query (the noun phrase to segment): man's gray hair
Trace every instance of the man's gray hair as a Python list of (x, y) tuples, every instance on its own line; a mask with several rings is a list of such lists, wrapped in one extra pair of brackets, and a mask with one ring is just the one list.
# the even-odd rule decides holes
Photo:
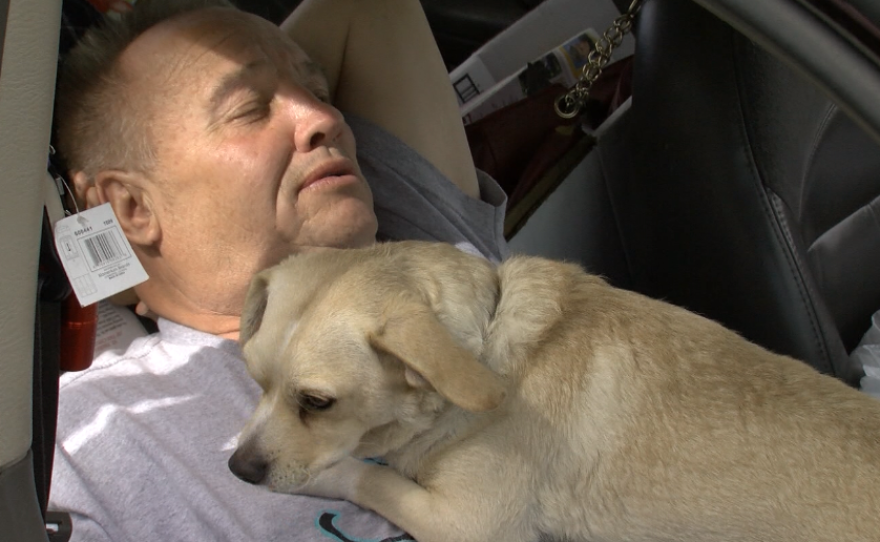
[(77, 45), (63, 58), (59, 70), (55, 109), (55, 145), (69, 172), (85, 172), (91, 183), (98, 172), (109, 169), (148, 171), (154, 162), (154, 147), (147, 120), (150, 113), (138, 110), (143, 103), (129, 101), (129, 89), (122, 75), (118, 60), (125, 49), (139, 36), (157, 24), (187, 12), (210, 7), (235, 8), (228, 0), (139, 0), (131, 11), (118, 18), (108, 18), (102, 23), (88, 30)]

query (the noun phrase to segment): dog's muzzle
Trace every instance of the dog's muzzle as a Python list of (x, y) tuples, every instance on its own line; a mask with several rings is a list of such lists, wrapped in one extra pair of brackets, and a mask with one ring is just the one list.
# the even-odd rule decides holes
[(268, 462), (262, 454), (258, 451), (256, 446), (250, 441), (238, 447), (228, 461), (228, 466), (232, 473), (240, 479), (251, 484), (259, 484), (265, 480), (268, 470)]

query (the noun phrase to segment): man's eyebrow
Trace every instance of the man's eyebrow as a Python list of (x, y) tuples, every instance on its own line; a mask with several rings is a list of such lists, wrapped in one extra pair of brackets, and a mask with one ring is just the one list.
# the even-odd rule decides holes
[(264, 70), (272, 67), (268, 60), (264, 59), (258, 59), (240, 67), (224, 75), (212, 91), (208, 103), (208, 108), (212, 116), (216, 114), (223, 104), (236, 92), (245, 88), (250, 88), (253, 75), (256, 72)]
[(305, 83), (310, 84), (318, 84), (323, 90), (327, 90), (327, 80), (326, 75), (321, 65), (317, 62), (309, 58), (305, 58), (299, 65), (306, 79)]
[(326, 77), (322, 68), (319, 63), (309, 58), (308, 58), (303, 61), (301, 65), (305, 70), (307, 76), (313, 77), (317, 77), (323, 79)]

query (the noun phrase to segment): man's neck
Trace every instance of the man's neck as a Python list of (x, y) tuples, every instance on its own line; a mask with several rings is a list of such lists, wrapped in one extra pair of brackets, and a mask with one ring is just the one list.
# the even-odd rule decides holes
[(165, 311), (161, 312), (156, 312), (163, 318), (184, 326), (220, 337), (237, 341), (239, 338), (240, 318), (236, 316), (217, 314), (196, 313), (180, 311)]
[(240, 307), (240, 303), (228, 303), (229, 306), (217, 307), (208, 306), (207, 303), (199, 303), (183, 295), (167, 295), (169, 290), (157, 288), (148, 281), (137, 288), (139, 296), (152, 313), (165, 319), (190, 328), (231, 340), (238, 340), (240, 328), (240, 308), (234, 309), (233, 307)]

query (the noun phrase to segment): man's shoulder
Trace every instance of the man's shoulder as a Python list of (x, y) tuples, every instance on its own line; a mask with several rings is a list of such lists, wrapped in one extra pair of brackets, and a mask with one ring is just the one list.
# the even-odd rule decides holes
[[(56, 443), (66, 450), (87, 450), (86, 443), (93, 447), (97, 441), (116, 449), (128, 449), (134, 446), (152, 446), (150, 432), (164, 432), (184, 424), (202, 425), (212, 421), (203, 419), (218, 406), (196, 407), (214, 396), (227, 397), (226, 401), (251, 407), (256, 384), (251, 382), (244, 364), (232, 348), (176, 340), (161, 332), (134, 339), (125, 351), (113, 350), (105, 352), (95, 359), (91, 367), (81, 372), (64, 374), (61, 379), (59, 393)], [(93, 455), (86, 453), (77, 455), (77, 462), (90, 461)]]
[(133, 340), (125, 349), (114, 349), (106, 350), (98, 355), (89, 367), (81, 371), (67, 372), (61, 375), (59, 383), (61, 393), (69, 389), (112, 376), (120, 372), (124, 373), (128, 372), (127, 362), (135, 363), (153, 355), (157, 355), (162, 340), (160, 334), (154, 333)]
[(131, 334), (116, 342), (106, 341), (93, 361), (90, 367), (82, 371), (65, 373), (59, 381), (62, 397), (81, 387), (115, 387), (138, 384), (139, 380), (126, 377), (154, 375), (164, 377), (154, 385), (160, 386), (175, 381), (174, 374), (184, 378), (192, 377), (179, 370), (189, 365), (193, 359), (207, 356), (216, 359), (229, 358), (231, 364), (237, 365), (241, 357), (240, 347), (233, 341), (195, 330), (179, 324), (160, 319), (158, 324), (159, 332), (149, 334)]

